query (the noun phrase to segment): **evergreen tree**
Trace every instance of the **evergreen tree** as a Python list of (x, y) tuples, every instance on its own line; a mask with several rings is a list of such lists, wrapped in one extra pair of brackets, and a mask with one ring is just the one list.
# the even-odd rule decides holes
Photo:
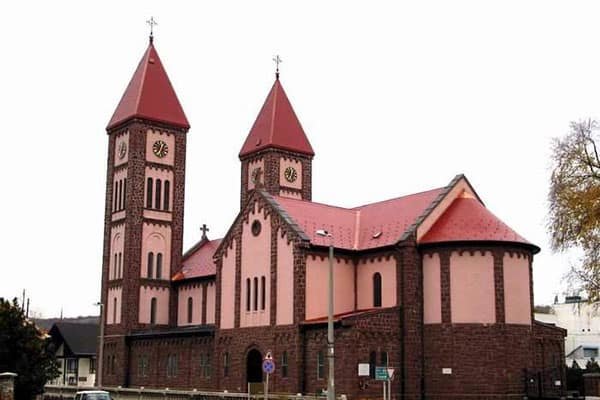
[(59, 375), (57, 362), (53, 353), (49, 347), (51, 343), (48, 336), (37, 328), (33, 323), (26, 318), (22, 310), (18, 305), (16, 298), (11, 302), (0, 297), (0, 372), (13, 372), (18, 374), (15, 384), (15, 400), (32, 400), (34, 396), (43, 392), (43, 388), (47, 381), (55, 378)]

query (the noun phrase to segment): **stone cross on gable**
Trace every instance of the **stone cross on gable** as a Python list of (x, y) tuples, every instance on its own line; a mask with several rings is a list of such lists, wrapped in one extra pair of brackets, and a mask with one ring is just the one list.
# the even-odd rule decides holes
[(207, 224), (203, 224), (201, 228), (199, 229), (202, 231), (202, 235), (201, 239), (207, 239), (207, 234), (206, 234), (209, 230), (209, 228), (205, 225)]

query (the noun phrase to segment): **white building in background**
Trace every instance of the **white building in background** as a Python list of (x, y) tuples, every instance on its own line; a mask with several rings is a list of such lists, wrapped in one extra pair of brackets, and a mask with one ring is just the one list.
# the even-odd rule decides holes
[(567, 296), (564, 303), (558, 303), (558, 298), (555, 299), (555, 303), (551, 306), (551, 313), (535, 313), (535, 319), (539, 321), (556, 325), (567, 330), (567, 335), (565, 342), (566, 363), (569, 367), (575, 360), (582, 369), (593, 358), (599, 362), (600, 348), (600, 303), (588, 304), (587, 301), (579, 296)]
[(83, 387), (89, 387), (94, 386), (95, 382), (96, 366), (96, 350), (98, 335), (98, 329), (99, 325), (96, 323), (80, 323), (58, 322), (51, 327), (48, 333), (51, 337), (53, 344), (56, 358), (59, 365), (59, 370), (60, 374), (56, 379), (49, 383), (55, 385), (69, 385)]

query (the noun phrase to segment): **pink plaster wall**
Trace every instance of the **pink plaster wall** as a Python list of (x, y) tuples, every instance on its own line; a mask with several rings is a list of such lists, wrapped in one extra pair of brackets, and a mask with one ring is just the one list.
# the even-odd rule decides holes
[(141, 277), (147, 277), (147, 268), (148, 252), (152, 251), (155, 255), (154, 262), (154, 273), (156, 273), (156, 253), (163, 253), (162, 270), (162, 279), (166, 280), (170, 279), (170, 264), (171, 234), (170, 227), (166, 226), (162, 226), (146, 223), (143, 226), (143, 232), (142, 234), (143, 240), (142, 244)]
[(426, 254), (423, 258), (423, 285), (424, 307), (424, 323), (428, 324), (441, 323), (441, 287), (440, 264), (440, 259), (437, 253), (431, 256)]
[(140, 298), (139, 311), (139, 322), (149, 324), (150, 320), (151, 297), (157, 297), (157, 303), (156, 324), (168, 324), (169, 298), (169, 291), (165, 288), (156, 288), (144, 286), (140, 286)]
[(277, 292), (276, 296), (277, 300), (276, 321), (277, 325), (293, 324), (293, 309), (294, 303), (293, 299), (294, 287), (293, 254), (293, 243), (288, 244), (287, 236), (282, 237), (281, 233), (277, 233)]
[[(125, 225), (121, 224), (112, 228), (111, 231), (112, 242), (111, 243), (110, 257), (109, 268), (109, 280), (118, 279), (122, 277), (124, 264), (123, 260), (124, 246), (124, 229)], [(117, 253), (121, 253), (121, 276), (117, 276), (117, 269), (118, 257), (115, 263), (115, 254), (119, 254)]]
[[(128, 161), (129, 151), (129, 145), (128, 141), (129, 137), (129, 133), (128, 131), (116, 137), (116, 144), (114, 150), (115, 151), (114, 158), (114, 166), (118, 166), (127, 162)], [(125, 142), (126, 147), (127, 145), (127, 150), (124, 157), (123, 158), (119, 158), (119, 150), (122, 142)]]
[(437, 220), (445, 211), (457, 197), (465, 193), (470, 196), (476, 197), (475, 194), (463, 178), (455, 186), (438, 205), (419, 226), (417, 230), (417, 241), (420, 241), (421, 239), (429, 230)]
[[(242, 247), (241, 280), (242, 284), (241, 289), (240, 326), (243, 327), (270, 325), (270, 275), (271, 253), (271, 226), (270, 217), (265, 217), (263, 211), (258, 212), (256, 203), (255, 210), (249, 214), (248, 221), (243, 223), (242, 238)], [(246, 304), (246, 279), (249, 278), (253, 281), (254, 277), (258, 277), (259, 284), (258, 293), (258, 310), (253, 310), (254, 284), (251, 285), (251, 311), (247, 311)], [(265, 309), (261, 309), (261, 293), (260, 285), (262, 276), (265, 277), (266, 294)], [(262, 228), (258, 236), (254, 236), (251, 231), (251, 225), (256, 220), (260, 221)]]
[[(178, 293), (178, 320), (177, 322), (178, 326), (193, 325), (201, 324), (202, 300), (202, 286), (198, 285), (197, 286), (191, 285), (180, 286)], [(188, 297), (192, 297), (193, 301), (192, 314), (192, 322), (188, 323)]]
[(227, 250), (223, 258), (223, 263), (220, 276), (221, 291), (220, 322), (220, 329), (230, 329), (234, 327), (234, 316), (235, 294), (235, 277), (236, 243), (234, 240), (232, 244)]
[(531, 325), (531, 312), (529, 270), (529, 262), (526, 258), (515, 255), (511, 256), (506, 253), (503, 260), (504, 267), (503, 271), (504, 283), (505, 319), (505, 323)]
[[(280, 186), (288, 187), (296, 189), (302, 189), (302, 162), (293, 160), (282, 157), (280, 160)], [(294, 182), (290, 182), (286, 179), (284, 174), (287, 167), (292, 167), (296, 170), (297, 174), (297, 178)]]
[(479, 251), (472, 255), (468, 252), (464, 252), (460, 256), (457, 252), (453, 252), (450, 258), (451, 312), (453, 323), (495, 323), (495, 290), (493, 272), (493, 257), (488, 251), (483, 256)]
[(263, 159), (259, 159), (253, 161), (248, 164), (248, 181), (247, 179), (248, 185), (248, 189), (250, 190), (255, 188), (255, 184), (252, 180), (252, 175), (253, 171), (257, 168), (260, 168), (262, 172), (260, 176), (261, 182), (265, 183), (264, 182), (264, 176), (265, 170), (264, 165), (264, 161)]
[(210, 282), (207, 287), (207, 296), (206, 319), (206, 324), (215, 324), (215, 315), (216, 293), (216, 286), (214, 282)]
[[(117, 324), (121, 323), (121, 317), (122, 309), (121, 311), (122, 297), (122, 287), (117, 287), (115, 288), (110, 288), (108, 291), (108, 300), (105, 311), (107, 324)], [(114, 311), (114, 302), (116, 298), (117, 303), (116, 312), (116, 317)]]
[[(175, 148), (175, 144), (174, 135), (172, 134), (160, 132), (159, 130), (154, 130), (149, 129), (147, 132), (146, 145), (146, 157), (147, 161), (158, 163), (162, 164), (173, 165), (174, 161)], [(161, 140), (165, 142), (168, 147), (168, 151), (166, 157), (160, 158), (154, 155), (152, 148), (154, 144), (157, 140)]]
[(391, 307), (396, 305), (396, 262), (391, 259), (371, 260), (361, 260), (357, 267), (357, 309), (366, 309), (374, 307), (373, 300), (373, 275), (377, 272), (381, 273), (382, 280), (382, 307)]
[(156, 188), (156, 180), (159, 179), (162, 181), (161, 194), (161, 203), (164, 202), (164, 182), (168, 180), (170, 182), (169, 195), (170, 202), (169, 203), (169, 210), (163, 210), (162, 203), (159, 209), (164, 211), (156, 211), (154, 209), (154, 213), (162, 214), (161, 213), (167, 214), (169, 220), (170, 220), (170, 214), (168, 214), (165, 211), (172, 211), (173, 203), (173, 194), (174, 186), (173, 173), (172, 171), (160, 169), (152, 167), (146, 167), (145, 171), (144, 190), (144, 207), (147, 207), (146, 200), (146, 195), (148, 188), (148, 178), (153, 178), (153, 208), (157, 208), (154, 203), (156, 194), (155, 192)]
[[(327, 257), (324, 258), (308, 256), (306, 262), (306, 303), (305, 318), (310, 319), (323, 317), (327, 315), (328, 308), (327, 304), (328, 282), (329, 281), (328, 268), (329, 262)], [(337, 314), (352, 311), (354, 310), (354, 296), (355, 292), (354, 283), (354, 265), (346, 260), (334, 259), (334, 313)]]

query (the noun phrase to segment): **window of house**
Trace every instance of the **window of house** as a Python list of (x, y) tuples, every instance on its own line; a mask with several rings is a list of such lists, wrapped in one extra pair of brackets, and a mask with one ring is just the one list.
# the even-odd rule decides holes
[(376, 364), (377, 357), (377, 353), (375, 351), (371, 351), (373, 352), (370, 352), (369, 361), (369, 375), (371, 378), (375, 378)]
[(155, 184), (155, 207), (156, 209), (160, 209), (161, 203), (161, 199), (162, 183), (160, 179), (156, 179)]
[(223, 358), (223, 375), (224, 377), (228, 377), (229, 373), (229, 353), (227, 352), (225, 352)]
[(324, 377), (324, 354), (322, 350), (320, 350), (317, 354), (317, 379), (323, 379)]
[(254, 277), (254, 285), (253, 290), (254, 288), (253, 309), (254, 311), (258, 310), (258, 278), (256, 277)]
[(121, 210), (123, 209), (123, 180), (119, 180), (119, 190), (118, 188), (119, 196), (119, 201), (118, 199), (119, 204), (118, 209)]
[(211, 373), (210, 358), (210, 354), (208, 353), (201, 353), (200, 356), (200, 374), (201, 376), (206, 378), (210, 377)]
[(188, 297), (187, 304), (187, 321), (188, 323), (192, 323), (193, 309), (193, 301), (192, 297)]
[(262, 276), (261, 279), (261, 310), (265, 310), (266, 291), (266, 281), (265, 276)]
[(94, 374), (96, 371), (96, 359), (94, 358), (90, 358), (89, 361), (89, 374)]
[(156, 258), (156, 279), (162, 279), (162, 268), (163, 254), (161, 253), (157, 253)]
[(379, 365), (387, 367), (388, 365), (388, 354), (386, 351), (382, 351), (380, 354), (380, 358), (381, 364)]
[(173, 377), (177, 376), (178, 368), (178, 358), (176, 354), (172, 354), (168, 356), (167, 361), (167, 377)]
[(113, 203), (113, 211), (116, 211), (118, 207), (118, 181), (115, 181), (114, 184)]
[(288, 360), (287, 351), (284, 351), (282, 354), (281, 361), (281, 365), (282, 377), (284, 377), (284, 378), (288, 376)]
[(117, 324), (117, 300), (115, 297), (113, 300), (113, 323)]
[(154, 256), (153, 252), (149, 252), (148, 254), (147, 265), (147, 278), (152, 279), (153, 277), (153, 272)]
[(122, 252), (119, 252), (118, 255), (118, 264), (117, 279), (122, 278)]
[(246, 310), (249, 311), (250, 311), (251, 303), (251, 282), (250, 278), (247, 278), (246, 281)]
[(154, 296), (151, 300), (150, 309), (150, 324), (156, 324), (157, 300)]
[(78, 361), (77, 359), (67, 359), (67, 373), (77, 373)]
[(113, 269), (111, 275), (111, 279), (116, 279), (116, 272), (118, 264), (118, 255), (116, 252), (114, 255), (114, 264)]
[(143, 354), (145, 355), (140, 355), (138, 359), (138, 376), (143, 377), (149, 376), (148, 375), (148, 366), (149, 364), (148, 355)]
[(210, 353), (206, 353), (206, 362), (204, 372), (204, 377), (209, 378), (211, 375), (211, 366)]
[(147, 184), (146, 203), (146, 208), (152, 208), (153, 194), (153, 179), (151, 178), (147, 178)]
[(170, 207), (170, 181), (166, 180), (165, 179), (164, 186), (164, 196), (163, 209), (166, 211), (168, 211)]
[(585, 359), (586, 358), (597, 358), (598, 356), (598, 348), (587, 347), (583, 349)]
[(381, 274), (378, 272), (373, 275), (373, 303), (374, 307), (381, 307), (382, 303), (382, 293)]

